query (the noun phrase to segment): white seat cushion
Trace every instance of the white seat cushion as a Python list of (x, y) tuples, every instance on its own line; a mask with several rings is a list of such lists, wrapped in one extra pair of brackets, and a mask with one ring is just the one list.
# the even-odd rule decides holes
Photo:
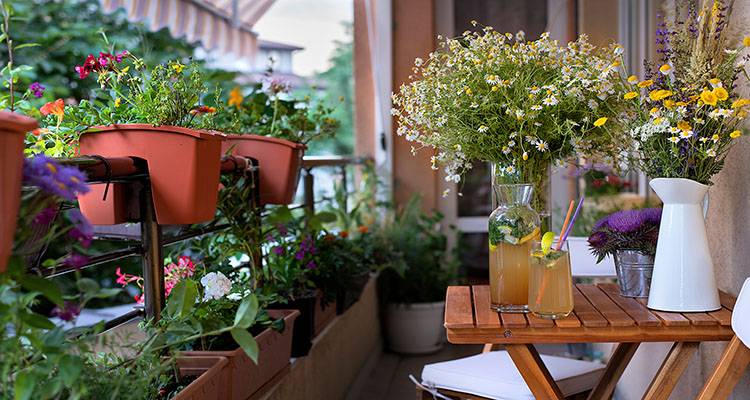
[[(422, 380), (425, 385), (500, 400), (525, 400), (534, 399), (533, 395), (506, 351), (495, 351), (450, 361), (425, 365), (422, 374)], [(565, 396), (592, 389), (603, 372), (604, 365), (600, 363), (576, 360), (561, 357), (542, 355), (542, 359)]]

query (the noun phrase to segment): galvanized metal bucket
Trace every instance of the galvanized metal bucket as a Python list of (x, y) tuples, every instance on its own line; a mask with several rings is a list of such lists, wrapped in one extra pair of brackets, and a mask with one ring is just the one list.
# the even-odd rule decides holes
[(614, 259), (621, 295), (625, 297), (645, 298), (649, 296), (650, 287), (654, 263), (654, 256), (648, 255), (636, 250), (617, 250), (614, 255)]

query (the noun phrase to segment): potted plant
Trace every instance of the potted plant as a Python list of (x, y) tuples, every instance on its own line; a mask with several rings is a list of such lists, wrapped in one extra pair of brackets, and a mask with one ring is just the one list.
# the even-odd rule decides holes
[(419, 354), (430, 353), (439, 350), (445, 344), (445, 335), (443, 325), (444, 297), (447, 286), (455, 278), (455, 265), (446, 258), (447, 244), (446, 236), (439, 231), (439, 224), (442, 218), (440, 214), (427, 215), (421, 211), (419, 198), (415, 197), (390, 221), (386, 222), (382, 234), (386, 237), (388, 247), (383, 249), (391, 255), (390, 267), (381, 272), (378, 281), (381, 302), (384, 306), (384, 320), (386, 341), (390, 349), (398, 353)]
[(661, 209), (657, 208), (618, 211), (603, 218), (596, 222), (588, 240), (592, 252), (597, 258), (598, 264), (608, 256), (613, 256), (621, 295), (627, 297), (648, 297), (653, 270), (654, 256), (656, 249), (661, 217)]
[(307, 144), (312, 140), (334, 134), (338, 126), (338, 122), (330, 116), (333, 110), (320, 104), (313, 106), (309, 98), (295, 99), (288, 92), (288, 87), (278, 80), (252, 86), (248, 94), (244, 95), (238, 86), (230, 92), (227, 101), (217, 101), (216, 107), (218, 111), (210, 123), (212, 128), (230, 134), (224, 144), (222, 151), (258, 159), (260, 167), (260, 195), (262, 204), (288, 204), (292, 202), (296, 191), (302, 160)]
[[(235, 271), (230, 278), (220, 271), (209, 271), (183, 256), (177, 264), (170, 264), (165, 267), (165, 288), (167, 292), (167, 305), (159, 321), (149, 321), (146, 327), (149, 332), (171, 347), (180, 350), (180, 355), (186, 357), (225, 357), (228, 361), (228, 376), (226, 385), (219, 389), (219, 399), (246, 399), (287, 366), (291, 355), (293, 327), (299, 312), (291, 310), (275, 310), (265, 311), (266, 299), (258, 297), (247, 289), (250, 285), (246, 278)], [(124, 286), (131, 284), (140, 285), (141, 277), (118, 272), (118, 282)]]
[(25, 133), (33, 130), (38, 126), (34, 119), (9, 112), (0, 111), (0, 273), (5, 271), (12, 247), (21, 195), (21, 187), (24, 156), (24, 141)]
[[(64, 155), (76, 154), (115, 157), (131, 156), (146, 160), (157, 222), (161, 224), (188, 224), (212, 220), (216, 208), (217, 192), (205, 188), (218, 187), (222, 134), (193, 128), (204, 115), (213, 113), (214, 109), (200, 104), (201, 95), (205, 92), (205, 86), (198, 66), (194, 63), (183, 64), (177, 60), (148, 70), (142, 61), (126, 51), (118, 53), (101, 53), (97, 56), (89, 55), (82, 65), (75, 66), (80, 78), (85, 79), (93, 73), (102, 86), (94, 101), (83, 100), (76, 105), (66, 105), (59, 99), (44, 106), (41, 110), (47, 117), (43, 121), (46, 125), (44, 135), (33, 150), (48, 152), (62, 146)], [(127, 204), (123, 199), (124, 184), (106, 184), (94, 185), (91, 193), (80, 198), (81, 211), (95, 224), (113, 224), (127, 222), (129, 215), (120, 208)]]
[(698, 312), (715, 310), (721, 308), (704, 221), (704, 200), (713, 178), (723, 167), (725, 159), (732, 145), (743, 134), (738, 128), (749, 112), (750, 99), (741, 97), (734, 84), (740, 75), (747, 76), (744, 65), (748, 59), (741, 46), (727, 46), (727, 36), (732, 8), (732, 2), (706, 1), (699, 11), (691, 4), (686, 13), (675, 13), (673, 17), (664, 21), (657, 38), (659, 51), (664, 60), (647, 71), (646, 79), (628, 78), (633, 90), (624, 95), (632, 107), (627, 125), (634, 147), (631, 153), (638, 168), (652, 178), (650, 185), (664, 203), (648, 306), (657, 310), (681, 312)]

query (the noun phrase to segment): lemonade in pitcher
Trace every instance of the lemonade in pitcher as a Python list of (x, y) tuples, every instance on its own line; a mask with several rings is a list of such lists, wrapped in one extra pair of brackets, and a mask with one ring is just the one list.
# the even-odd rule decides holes
[(489, 223), (489, 274), (491, 306), (495, 311), (510, 312), (528, 312), (529, 270), (529, 255), (531, 251), (531, 243), (535, 240), (539, 240), (540, 230), (539, 226), (540, 220), (539, 215), (530, 207), (530, 203), (533, 191), (533, 186), (526, 184), (514, 185), (492, 185), (499, 205), (490, 216)]

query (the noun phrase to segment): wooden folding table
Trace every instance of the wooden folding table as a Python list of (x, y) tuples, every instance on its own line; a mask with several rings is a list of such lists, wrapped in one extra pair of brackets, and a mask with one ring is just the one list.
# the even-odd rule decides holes
[(449, 342), (456, 344), (503, 344), (534, 395), (538, 399), (563, 399), (562, 394), (533, 345), (553, 343), (618, 343), (599, 382), (590, 394), (589, 399), (610, 399), (618, 380), (640, 344), (644, 342), (675, 342), (646, 393), (644, 399), (667, 399), (700, 343), (706, 341), (727, 341), (732, 338), (731, 315), (735, 299), (721, 292), (722, 308), (718, 311), (703, 313), (675, 313), (650, 310), (645, 306), (645, 300), (621, 297), (616, 284), (579, 284), (574, 287), (574, 312), (566, 318), (553, 321), (539, 318), (529, 314), (498, 313), (490, 310), (489, 286), (450, 286), (446, 292), (445, 325)]

